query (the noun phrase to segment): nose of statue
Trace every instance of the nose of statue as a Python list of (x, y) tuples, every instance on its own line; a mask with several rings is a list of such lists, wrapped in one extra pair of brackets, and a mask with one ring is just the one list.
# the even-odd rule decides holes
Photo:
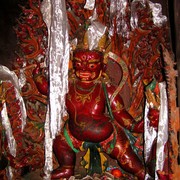
[(85, 71), (86, 71), (87, 67), (87, 64), (84, 62), (82, 65), (82, 70)]

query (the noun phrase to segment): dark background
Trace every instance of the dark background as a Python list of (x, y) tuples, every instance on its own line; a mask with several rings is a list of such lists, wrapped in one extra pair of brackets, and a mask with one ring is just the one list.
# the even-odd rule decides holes
[[(23, 4), (29, 0), (1, 0), (0, 13), (0, 64), (6, 65), (9, 66), (10, 59), (12, 59), (14, 55), (14, 51), (16, 48), (16, 36), (14, 32), (13, 27), (16, 23), (16, 19), (19, 15), (21, 11), (20, 6), (19, 8), (18, 4), (24, 5)], [(179, 40), (178, 42), (179, 36), (178, 27), (180, 23), (178, 21), (179, 14), (180, 8), (180, 2), (178, 5), (178, 0), (150, 0), (153, 2), (161, 3), (162, 7), (163, 15), (165, 15), (171, 18), (169, 18), (169, 22), (171, 30), (172, 47), (173, 51), (176, 56), (179, 55), (177, 51)]]
[(21, 12), (21, 8), (17, 5), (19, 4), (23, 5), (25, 4), (25, 0), (1, 0), (0, 11), (0, 64), (8, 67), (11, 68), (11, 63), (14, 58), (16, 48), (17, 48), (16, 36), (14, 31), (13, 28), (13, 27), (16, 23), (16, 18), (19, 17), (19, 16)]
[[(1, 0), (0, 11), (0, 64), (8, 67), (11, 68), (11, 64), (14, 59), (16, 48), (17, 50), (17, 44), (15, 32), (14, 33), (13, 27), (16, 23), (16, 20), (19, 16), (21, 12), (21, 8), (17, 4), (23, 5), (29, 0)], [(180, 22), (179, 18), (180, 14), (180, 3), (177, 2), (180, 0), (150, 0), (153, 2), (162, 4), (162, 13), (168, 17), (169, 21), (168, 21), (170, 28), (170, 33), (172, 49), (174, 53), (175, 59), (177, 63), (177, 67), (180, 71), (180, 40), (179, 30), (180, 26)], [(180, 80), (178, 77), (178, 83), (176, 84), (180, 84)], [(180, 99), (179, 97), (179, 101), (180, 103)]]

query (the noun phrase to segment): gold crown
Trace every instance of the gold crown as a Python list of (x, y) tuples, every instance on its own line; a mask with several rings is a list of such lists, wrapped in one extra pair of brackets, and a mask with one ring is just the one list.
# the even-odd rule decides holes
[(83, 48), (86, 49), (93, 50), (97, 50), (101, 52), (104, 52), (105, 50), (107, 38), (107, 34), (106, 33), (101, 36), (97, 42), (96, 47), (92, 49), (90, 49), (90, 45), (89, 40), (90, 37), (88, 35), (88, 31), (86, 31), (84, 36), (83, 43)]
[(83, 27), (81, 26), (77, 31), (75, 34), (73, 41), (71, 43), (72, 50), (80, 49), (93, 50), (94, 50), (102, 52), (106, 52), (106, 50), (109, 44), (108, 36), (107, 31), (105, 26), (97, 22), (95, 25), (95, 23), (87, 26), (87, 24)]

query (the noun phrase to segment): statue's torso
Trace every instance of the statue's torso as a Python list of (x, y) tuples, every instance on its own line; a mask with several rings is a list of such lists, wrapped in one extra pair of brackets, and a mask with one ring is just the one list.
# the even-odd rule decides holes
[(103, 89), (101, 84), (99, 83), (87, 90), (84, 90), (83, 87), (78, 87), (73, 83), (69, 85), (69, 92), (67, 96), (67, 100), (66, 103), (67, 109), (69, 116), (69, 128), (71, 132), (76, 138), (80, 140), (87, 141), (99, 142), (109, 137), (113, 130), (112, 124), (109, 121), (109, 117), (108, 117), (104, 114), (105, 112), (105, 107), (106, 101)]

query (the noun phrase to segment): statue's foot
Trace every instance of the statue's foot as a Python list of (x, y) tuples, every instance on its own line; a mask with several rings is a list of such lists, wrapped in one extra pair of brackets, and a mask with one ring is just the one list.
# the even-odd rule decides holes
[(55, 169), (51, 174), (51, 179), (68, 178), (69, 178), (74, 175), (74, 168), (70, 168), (60, 167), (62, 168)]

